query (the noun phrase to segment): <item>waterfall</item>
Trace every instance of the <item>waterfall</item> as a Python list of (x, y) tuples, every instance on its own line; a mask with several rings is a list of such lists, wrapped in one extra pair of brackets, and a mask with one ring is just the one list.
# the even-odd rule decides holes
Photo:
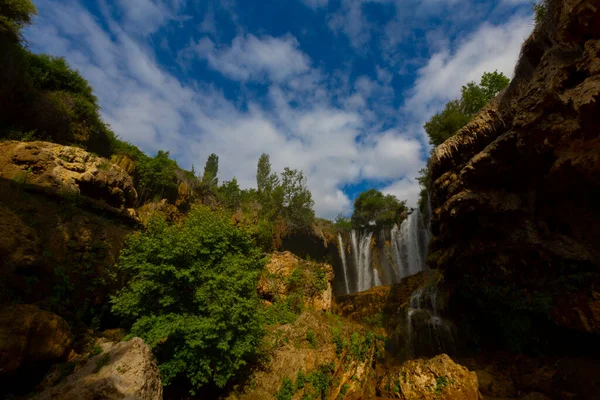
[(345, 251), (342, 237), (340, 233), (338, 233), (339, 252), (342, 262), (344, 278), (345, 288), (345, 292), (346, 294), (350, 293), (349, 287), (348, 272), (346, 260)]
[(394, 268), (398, 281), (404, 277), (415, 274), (426, 269), (425, 261), (429, 239), (429, 233), (428, 228), (423, 220), (423, 216), (419, 209), (415, 209), (406, 220), (403, 221), (399, 228), (396, 226), (392, 227), (391, 236), (392, 256), (394, 260)]
[(411, 357), (427, 356), (431, 356), (443, 353), (452, 353), (455, 349), (455, 344), (454, 337), (451, 327), (444, 322), (439, 313), (438, 294), (439, 292), (436, 283), (426, 287), (422, 287), (416, 290), (410, 297), (409, 306), (407, 313), (407, 335), (409, 352)]
[[(338, 240), (342, 267), (343, 285), (346, 294), (364, 291), (376, 286), (396, 283), (405, 277), (426, 270), (425, 261), (430, 235), (428, 229), (428, 218), (421, 213), (419, 209), (414, 209), (411, 213), (400, 225), (394, 225), (391, 230), (383, 230), (374, 236), (374, 231), (362, 231), (352, 230), (349, 236), (351, 258), (346, 258), (344, 240), (341, 234), (338, 234)], [(377, 252), (377, 265), (373, 265), (373, 252)], [(375, 236), (377, 246), (373, 248), (372, 241)]]

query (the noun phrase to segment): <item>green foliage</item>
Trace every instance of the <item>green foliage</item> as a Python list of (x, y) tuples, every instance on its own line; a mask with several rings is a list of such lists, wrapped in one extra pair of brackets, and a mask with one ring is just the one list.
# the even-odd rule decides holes
[(318, 343), (314, 331), (310, 330), (308, 330), (306, 334), (306, 338), (307, 340), (311, 346), (311, 347), (316, 349), (318, 347)]
[(334, 221), (334, 225), (339, 231), (346, 232), (350, 232), (352, 229), (352, 222), (350, 217), (346, 217), (341, 213), (339, 213), (336, 217)]
[(282, 207), (282, 214), (290, 228), (294, 231), (306, 230), (310, 228), (314, 220), (314, 212), (312, 208), (314, 204), (311, 193), (308, 189), (306, 179), (302, 171), (290, 169), (286, 167), (281, 175)]
[(293, 383), (290, 378), (286, 377), (285, 377), (281, 386), (277, 394), (276, 395), (276, 400), (291, 400), (295, 392), (294, 384)]
[(257, 189), (260, 196), (268, 198), (273, 191), (279, 184), (279, 179), (276, 174), (271, 172), (271, 168), (270, 159), (269, 155), (263, 153), (260, 157), (258, 162), (256, 180), (257, 178)]
[(155, 157), (151, 158), (142, 153), (137, 155), (136, 164), (136, 185), (141, 202), (147, 199), (151, 199), (155, 197), (162, 198), (167, 198), (173, 201), (177, 194), (178, 182), (176, 173), (178, 169), (177, 163), (169, 158), (169, 152), (159, 151)]
[(534, 17), (536, 24), (536, 26), (541, 26), (542, 24), (545, 20), (548, 14), (548, 5), (547, 0), (540, 0), (539, 2), (535, 3), (534, 2), (532, 6), (534, 13)]
[(386, 195), (375, 189), (371, 189), (359, 194), (354, 203), (354, 212), (351, 219), (353, 228), (364, 228), (369, 226), (374, 223), (376, 227), (380, 228), (385, 227), (390, 227), (399, 222), (401, 214), (407, 210), (405, 201), (399, 201), (394, 195)]
[(77, 71), (72, 69), (63, 57), (56, 57), (45, 54), (35, 54), (31, 53), (29, 56), (28, 65), (32, 80), (35, 89), (41, 91), (64, 91), (75, 94), (80, 94), (97, 109), (97, 100), (90, 85)]
[(114, 313), (132, 321), (131, 334), (142, 337), (152, 348), (158, 360), (162, 382), (167, 385), (177, 378), (186, 379), (193, 391), (207, 384), (223, 387), (248, 360), (255, 354), (263, 333), (259, 301), (256, 291), (258, 280), (264, 261), (245, 231), (232, 226), (227, 215), (202, 206), (193, 208), (183, 226), (170, 226), (158, 218), (151, 221), (146, 232), (128, 237), (117, 266), (131, 277), (123, 290), (112, 299)]
[(222, 205), (223, 205), (231, 211), (236, 211), (241, 204), (241, 200), (242, 192), (240, 189), (236, 178), (234, 177), (231, 181), (227, 181), (222, 183), (218, 191), (219, 199)]
[(332, 331), (332, 340), (336, 347), (336, 354), (339, 358), (341, 356), (345, 347), (345, 344), (342, 338), (341, 332), (339, 328), (334, 328)]
[(460, 100), (454, 100), (447, 103), (443, 111), (433, 116), (423, 127), (429, 136), (430, 143), (436, 147), (452, 136), (469, 122), (471, 118), (463, 112)]
[(14, 40), (21, 40), (21, 29), (25, 26), (30, 24), (33, 16), (37, 14), (37, 10), (33, 3), (29, 0), (3, 0), (0, 4), (0, 35), (5, 34), (10, 35)]
[(295, 387), (299, 390), (303, 389), (305, 385), (306, 381), (306, 377), (302, 370), (299, 370), (297, 373)]
[(218, 181), (218, 163), (219, 159), (216, 154), (212, 153), (209, 156), (206, 162), (202, 179), (202, 183), (212, 188), (216, 188)]
[(491, 100), (503, 89), (510, 83), (509, 79), (501, 73), (496, 72), (485, 72), (482, 77), (480, 83), (469, 82), (461, 88), (461, 99), (448, 102), (445, 106), (443, 111), (433, 116), (424, 126), (424, 128), (429, 136), (431, 144), (435, 146), (439, 145), (452, 136), (463, 127)]
[(357, 332), (355, 332), (351, 335), (350, 340), (349, 348), (350, 356), (353, 358), (360, 361), (365, 361), (368, 353), (373, 343), (374, 337), (372, 332), (368, 332), (366, 336), (362, 336)]

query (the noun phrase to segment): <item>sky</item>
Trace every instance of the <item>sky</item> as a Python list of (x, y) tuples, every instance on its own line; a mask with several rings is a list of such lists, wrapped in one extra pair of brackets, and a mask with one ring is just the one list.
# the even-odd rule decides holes
[(373, 187), (415, 205), (419, 196), (418, 171), (425, 166), (430, 148), (422, 125), (448, 101), (460, 96), (460, 87), (468, 81), (478, 81), (484, 72), (497, 70), (511, 77), (522, 43), (534, 28), (530, 0), (33, 0), (40, 13), (24, 34), (32, 51), (62, 56), (91, 83), (102, 109), (102, 116), (120, 138), (135, 144), (151, 156), (164, 149), (184, 168), (201, 171), (210, 152), (219, 155), (219, 180), (226, 181), (236, 177), (242, 188), (255, 187), (256, 164), (262, 152), (269, 154), (275, 172), (287, 167), (304, 170), (313, 197), (317, 216), (328, 218), (351, 213), (353, 201), (360, 192)]

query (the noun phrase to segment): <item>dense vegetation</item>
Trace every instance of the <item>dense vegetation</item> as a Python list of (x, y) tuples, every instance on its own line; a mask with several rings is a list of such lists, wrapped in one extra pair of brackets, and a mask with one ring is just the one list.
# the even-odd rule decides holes
[(469, 82), (462, 87), (460, 99), (450, 101), (446, 105), (443, 111), (433, 116), (424, 126), (424, 128), (428, 135), (431, 144), (435, 146), (439, 145), (452, 136), (463, 127), (492, 99), (509, 84), (510, 80), (501, 73), (495, 72), (484, 72), (479, 85), (474, 82)]
[(131, 334), (142, 337), (153, 349), (159, 363), (162, 381), (165, 385), (182, 378), (196, 389), (210, 383), (222, 388), (255, 352), (262, 336), (262, 326), (256, 289), (263, 262), (260, 253), (245, 230), (234, 227), (226, 214), (200, 206), (193, 209), (182, 226), (170, 225), (159, 219), (153, 220), (146, 232), (130, 236), (118, 262), (118, 267), (130, 276), (127, 285), (113, 300), (114, 312), (132, 322)]
[(407, 210), (406, 201), (399, 201), (394, 195), (386, 195), (375, 189), (370, 190), (360, 193), (354, 202), (354, 211), (351, 218), (352, 226), (356, 228), (362, 228), (373, 225), (379, 228), (388, 228), (399, 222), (401, 214)]

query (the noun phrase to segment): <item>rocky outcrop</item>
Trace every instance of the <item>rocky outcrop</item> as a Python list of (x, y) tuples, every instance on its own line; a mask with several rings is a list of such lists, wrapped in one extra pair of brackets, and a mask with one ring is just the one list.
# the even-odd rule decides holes
[(8, 141), (0, 144), (0, 178), (9, 179), (46, 193), (67, 197), (80, 196), (109, 210), (122, 210), (133, 207), (137, 196), (131, 177), (120, 167), (107, 160), (93, 155), (79, 148), (44, 142), (22, 142)]
[(400, 367), (391, 368), (379, 382), (377, 390), (379, 395), (388, 398), (396, 398), (404, 400), (480, 400), (477, 374), (456, 363), (447, 355), (443, 354), (428, 360), (421, 359), (408, 361)]
[(41, 310), (37, 307), (32, 305), (14, 305), (0, 307), (0, 377), (14, 374), (21, 370), (28, 369), (35, 365), (49, 365), (54, 362), (59, 362), (65, 359), (70, 351), (73, 339), (69, 326), (65, 320), (55, 314)]
[(0, 179), (0, 266), (0, 303), (20, 302), (39, 305), (58, 314), (71, 322), (78, 321), (101, 323), (110, 291), (118, 289), (117, 271), (113, 268), (124, 242), (125, 236), (133, 231), (134, 227), (121, 217), (84, 208), (66, 198), (53, 198), (24, 190), (20, 184), (12, 181)]
[(276, 252), (272, 254), (259, 281), (258, 290), (260, 296), (269, 301), (276, 300), (284, 300), (292, 294), (301, 296), (305, 307), (326, 311), (331, 311), (333, 297), (331, 283), (333, 279), (333, 270), (330, 265), (302, 260), (291, 253), (287, 252)]
[(107, 342), (102, 345), (103, 353), (85, 361), (75, 361), (71, 362), (72, 373), (64, 379), (65, 366), (57, 366), (46, 378), (43, 384), (41, 392), (31, 398), (35, 400), (63, 399), (68, 400), (86, 400), (101, 399), (110, 400), (115, 399), (162, 400), (162, 388), (159, 371), (150, 348), (139, 338), (134, 338), (129, 341), (116, 344)]
[(513, 82), (505, 91), (454, 137), (435, 149), (430, 164), (433, 238), (428, 259), (430, 266), (442, 270), (446, 279), (458, 287), (451, 307), (469, 337), (480, 346), (484, 342), (509, 346), (517, 350), (550, 349), (587, 345), (580, 334), (600, 334), (600, 318), (597, 289), (600, 282), (600, 129), (597, 117), (600, 113), (600, 6), (592, 0), (548, 1), (547, 17), (524, 44)]
[[(232, 391), (226, 399), (231, 400), (256, 400), (282, 398), (304, 399), (371, 398), (375, 395), (376, 382), (374, 381), (377, 349), (382, 347), (375, 337), (359, 325), (316, 311), (306, 311), (292, 324), (283, 325), (269, 331), (264, 342), (268, 363), (256, 366), (252, 372), (245, 387)], [(291, 397), (278, 397), (279, 393), (286, 393)]]

